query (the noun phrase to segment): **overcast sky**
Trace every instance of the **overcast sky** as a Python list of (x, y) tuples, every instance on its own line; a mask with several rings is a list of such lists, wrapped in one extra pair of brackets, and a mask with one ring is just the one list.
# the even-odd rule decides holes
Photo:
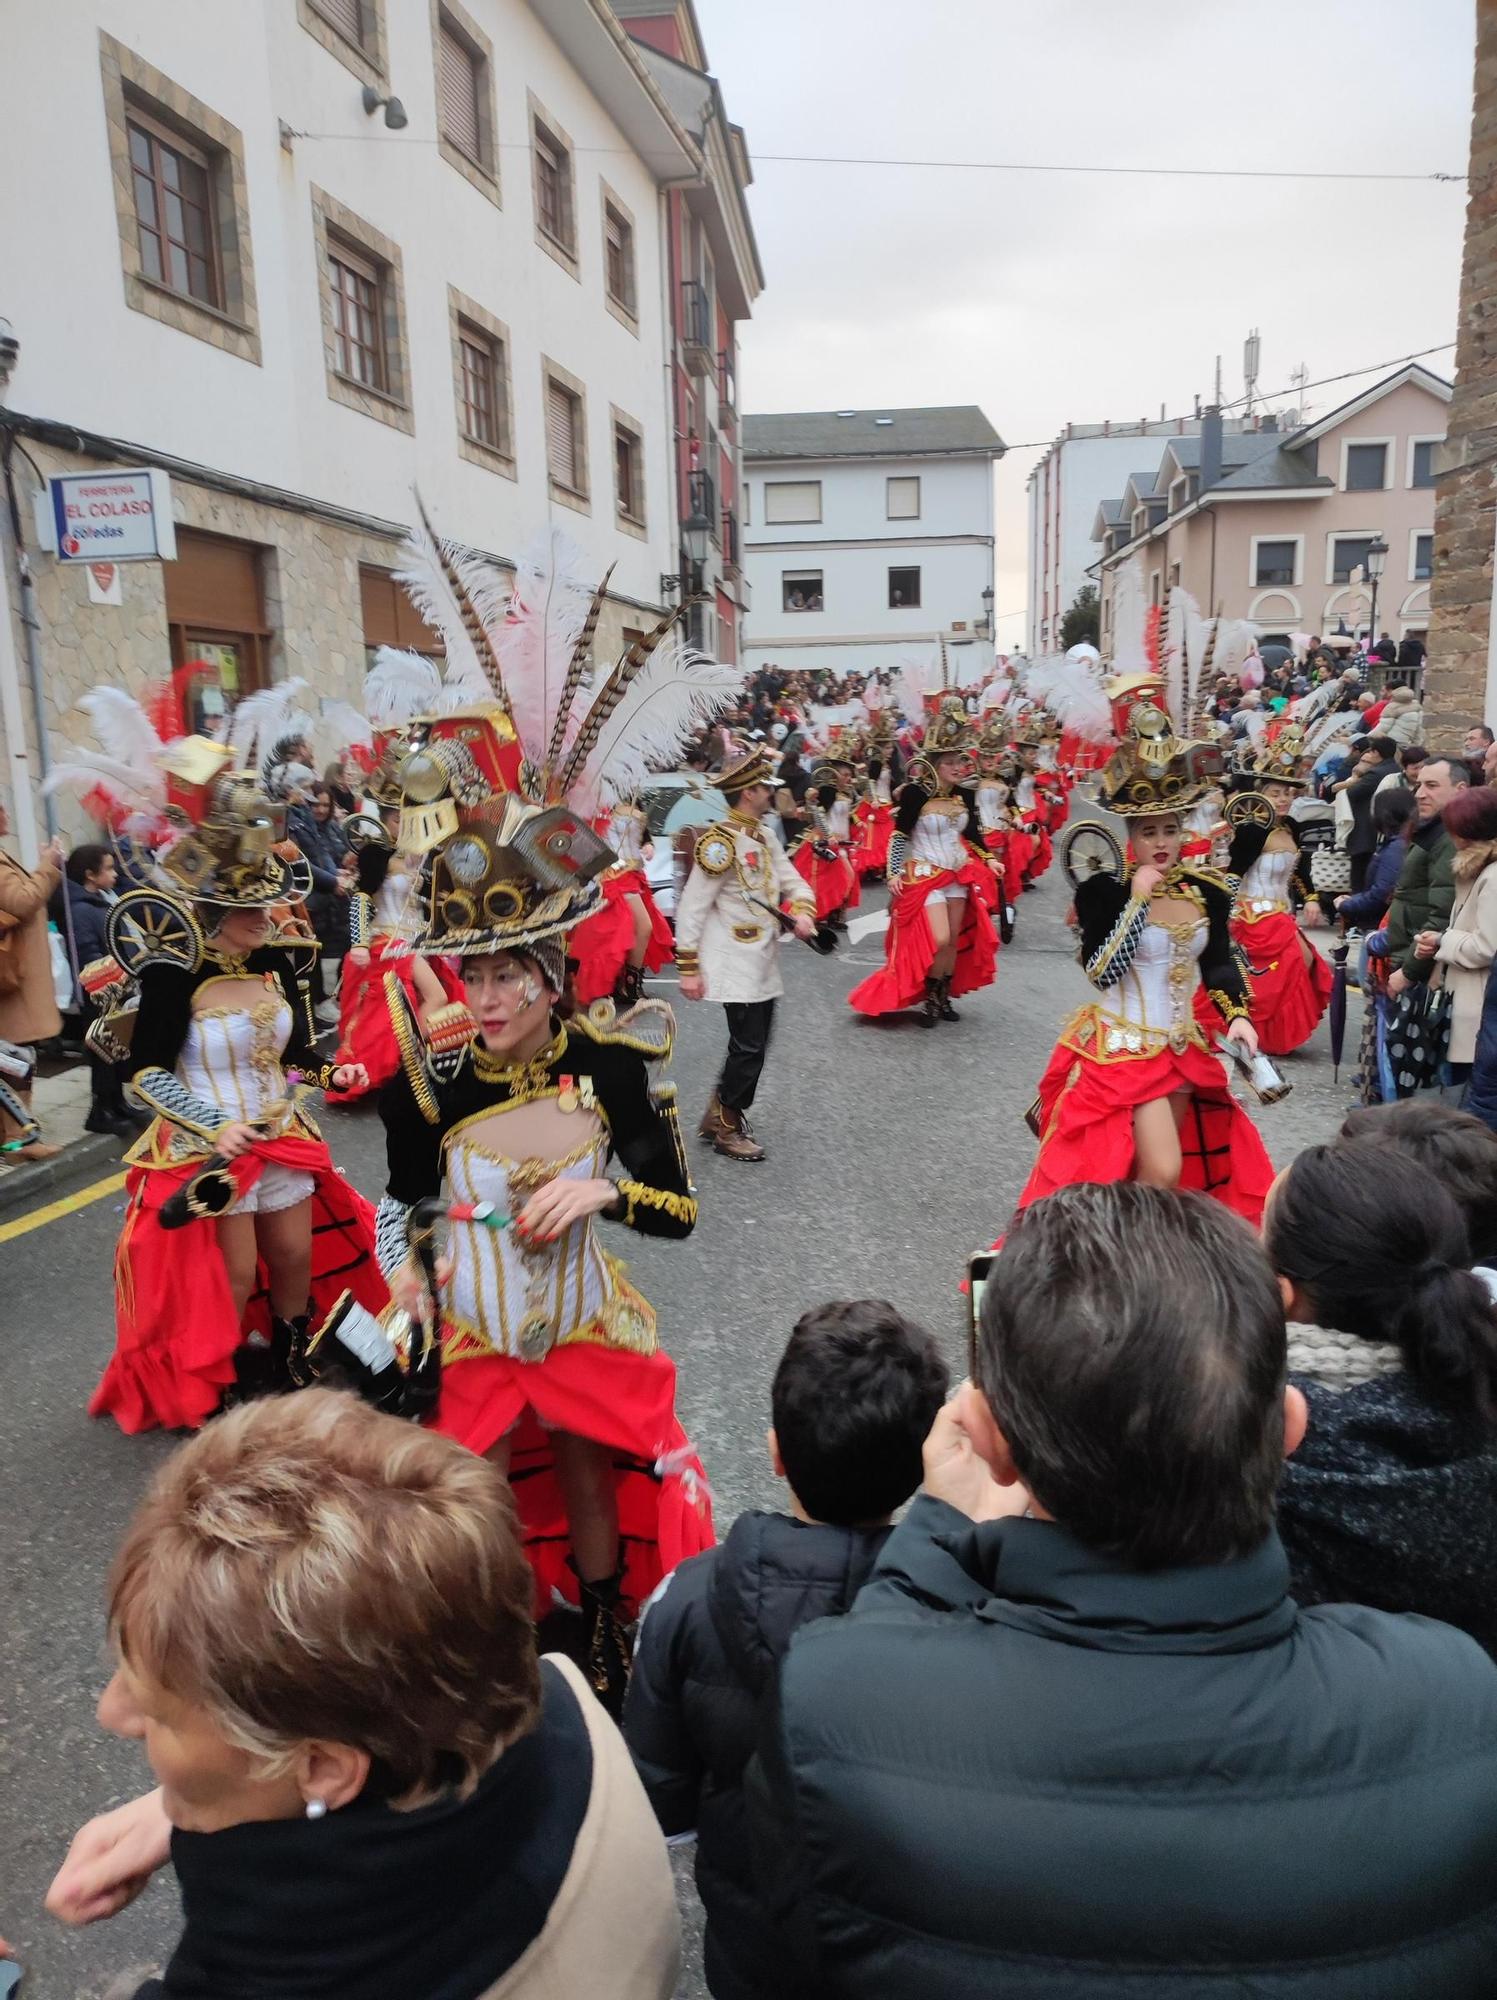
[[(1301, 362), (1315, 379), (1454, 338), (1465, 190), (1441, 184), (1220, 180), (783, 164), (772, 153), (1125, 165), (1465, 172), (1472, 77), (1473, 0), (1466, 0), (1022, 0), (695, 0), (710, 61), (756, 161), (751, 203), (768, 285), (742, 335), (742, 403), (751, 412), (978, 402), (1007, 441), (1049, 440), (1064, 424), (1184, 412), (1209, 395), (1218, 351), (1228, 399), (1241, 394), (1242, 340), (1255, 324), (1262, 334), (1261, 388), (1282, 390)], [(1020, 644), (1025, 593), (1025, 479), (1040, 453), (1015, 448), (997, 471), (999, 643)], [(1319, 415), (1375, 377), (1309, 393)], [(1448, 375), (1451, 354), (1428, 363)]]

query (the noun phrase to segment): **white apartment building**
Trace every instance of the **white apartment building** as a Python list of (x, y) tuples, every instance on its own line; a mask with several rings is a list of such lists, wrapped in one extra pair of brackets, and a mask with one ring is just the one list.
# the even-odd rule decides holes
[[(384, 641), (436, 646), (390, 578), (418, 486), (439, 532), (509, 560), (550, 520), (562, 523), (601, 571), (616, 564), (599, 638), (606, 649), (656, 618), (678, 569), (675, 439), (668, 397), (671, 303), (661, 232), (666, 190), (702, 175), (703, 154), (604, 0), (298, 0), (188, 7), (171, 0), (79, 0), (10, 9), (0, 83), (0, 308), (21, 343), (2, 418), (30, 456), (13, 459), (22, 488), (61, 471), (144, 465), (171, 475), (177, 558), (120, 566), (121, 602), (95, 602), (87, 572), (31, 548), (41, 613), (45, 721), (54, 757), (87, 732), (75, 698), (100, 679), (139, 690), (195, 659), (194, 722), (266, 682), (302, 674), (320, 691), (358, 700), (368, 649)], [(8, 775), (40, 775), (11, 568), (9, 618), (0, 603), (0, 672), (22, 688), (30, 763)]]
[(975, 680), (992, 659), (994, 564), (993, 466), (1006, 448), (980, 408), (962, 407), (761, 415), (744, 418), (743, 542), (752, 603), (745, 623), (746, 659), (756, 667), (771, 662), (791, 670), (876, 671), (945, 638), (962, 677)]
[[(1061, 621), (1082, 587), (1092, 580), (1086, 573), (1097, 557), (1092, 536), (1099, 505), (1121, 492), (1133, 473), (1156, 469), (1163, 442), (1175, 437), (1196, 438), (1201, 433), (1199, 417), (1067, 425), (1028, 475), (1028, 581), (1026, 650), (1032, 658), (1058, 649)], [(1243, 430), (1241, 419), (1226, 419), (1223, 424), (1224, 440)]]

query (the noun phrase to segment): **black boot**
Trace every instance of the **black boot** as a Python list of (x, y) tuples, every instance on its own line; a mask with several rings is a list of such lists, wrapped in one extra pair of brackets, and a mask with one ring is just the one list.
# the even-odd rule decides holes
[(924, 986), (924, 997), (922, 1005), (922, 1014), (926, 1027), (933, 1027), (943, 1018), (942, 1003), (940, 991), (941, 983), (939, 979), (927, 977)]
[(619, 1010), (624, 1011), (636, 1004), (643, 996), (645, 975), (643, 967), (626, 963), (620, 973), (614, 989), (613, 997)]
[(312, 1379), (306, 1356), (310, 1313), (305, 1312), (291, 1319), (273, 1317), (271, 1339), (271, 1379), (268, 1393), (281, 1394), (307, 1385)]
[(620, 1721), (632, 1666), (632, 1630), (623, 1616), (621, 1596), (623, 1565), (610, 1577), (590, 1582), (582, 1578), (573, 1559), (567, 1558), (579, 1582), (580, 1606), (584, 1623), (584, 1651), (583, 1670), (600, 1703), (615, 1721)]
[(947, 975), (937, 981), (937, 993), (939, 1004), (939, 1019), (948, 1022), (957, 1022), (961, 1018), (952, 1005), (950, 998), (951, 976)]

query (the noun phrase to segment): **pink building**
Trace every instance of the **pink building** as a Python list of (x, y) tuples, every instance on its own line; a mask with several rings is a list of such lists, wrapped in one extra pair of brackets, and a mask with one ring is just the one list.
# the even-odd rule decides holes
[(1368, 544), (1381, 539), (1388, 551), (1378, 591), (1374, 637), (1426, 634), (1434, 558), (1435, 449), (1443, 440), (1451, 385), (1420, 366), (1410, 364), (1315, 422), (1283, 433), (1272, 416), (1260, 419), (1258, 430), (1223, 434), (1219, 414), (1205, 412), (1200, 436), (1169, 439), (1153, 473), (1133, 473), (1120, 497), (1102, 502), (1094, 524), (1104, 653), (1110, 645), (1113, 583), (1120, 564), (1138, 556), (1152, 602), (1162, 602), (1175, 584), (1190, 590), (1204, 610), (1255, 622), (1260, 635), (1368, 633), (1372, 622), (1372, 587), (1365, 574)]

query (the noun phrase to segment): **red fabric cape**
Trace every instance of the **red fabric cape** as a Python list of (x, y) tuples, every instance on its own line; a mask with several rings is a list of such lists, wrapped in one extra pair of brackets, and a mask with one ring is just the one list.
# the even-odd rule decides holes
[(1113, 1182), (1131, 1178), (1135, 1159), (1133, 1112), (1137, 1106), (1182, 1090), (1190, 1093), (1192, 1104), (1181, 1133), (1184, 1162), (1180, 1185), (1213, 1195), (1257, 1227), (1275, 1171), (1255, 1125), (1230, 1092), (1219, 1059), (1195, 1046), (1147, 1057), (1098, 1059), (1059, 1042), (1039, 1085), (1042, 1146), (1016, 1206), (1020, 1209), (1068, 1184)]
[(848, 996), (849, 1004), (861, 1013), (875, 1017), (912, 1006), (924, 996), (924, 985), (936, 948), (925, 906), (931, 893), (959, 881), (974, 891), (967, 899), (965, 920), (961, 931), (950, 993), (955, 997), (993, 983), (999, 942), (989, 912), (996, 903), (998, 885), (991, 867), (973, 858), (959, 872), (945, 871), (906, 886), (891, 900), (885, 966), (856, 987)]
[(853, 864), (861, 875), (882, 871), (886, 865), (895, 819), (893, 806), (862, 801), (854, 811), (854, 825), (859, 835), (859, 844), (852, 853)]
[[(1233, 918), (1231, 935), (1249, 963), (1248, 995), (1252, 1020), (1264, 1052), (1274, 1056), (1291, 1053), (1309, 1039), (1329, 1005), (1333, 975), (1327, 962), (1304, 937), (1292, 913), (1276, 912), (1252, 921)], [(1203, 1027), (1216, 1026), (1215, 1009), (1203, 991), (1198, 991), (1195, 1006)]]
[(446, 1364), (433, 1427), (482, 1454), (516, 1425), (509, 1474), (534, 1575), (537, 1618), (553, 1607), (553, 1591), (576, 1603), (578, 1581), (567, 1564), (570, 1545), (565, 1507), (546, 1432), (557, 1429), (605, 1445), (612, 1451), (625, 1567), (624, 1594), (632, 1612), (678, 1563), (714, 1544), (711, 1497), (699, 1459), (684, 1433), (675, 1410), (676, 1367), (663, 1351), (648, 1355), (580, 1341), (555, 1348), (539, 1363), (490, 1355)]
[(674, 957), (674, 939), (669, 925), (656, 904), (642, 869), (630, 873), (603, 880), (604, 906), (567, 936), (567, 953), (579, 963), (573, 986), (576, 999), (584, 1005), (613, 994), (634, 943), (633, 917), (624, 898), (639, 895), (651, 922), (651, 936), (644, 967), (654, 972)]
[[(335, 1059), (338, 1064), (363, 1064), (369, 1073), (368, 1093), (376, 1092), (394, 1076), (401, 1063), (383, 984), (385, 973), (395, 972), (415, 1008), (420, 1005), (413, 976), (413, 954), (408, 951), (391, 951), (389, 939), (377, 936), (371, 945), (369, 966), (357, 967), (348, 956), (343, 959), (340, 996), (339, 1041)], [(439, 979), (449, 1000), (463, 999), (461, 978), (442, 957), (427, 957), (425, 962)], [(339, 1094), (342, 1102), (351, 1102), (367, 1093), (355, 1088)]]
[[(158, 1215), (166, 1200), (202, 1169), (202, 1159), (173, 1167), (136, 1164), (127, 1173), (127, 1210), (115, 1258), (116, 1350), (89, 1404), (90, 1415), (111, 1414), (127, 1434), (150, 1428), (196, 1428), (214, 1414), (234, 1376), (233, 1356), (250, 1328), (268, 1334), (270, 1318), (263, 1265), (242, 1326), (234, 1318), (231, 1295), (213, 1220), (200, 1218), (170, 1232), (161, 1228)], [(375, 1313), (388, 1303), (388, 1292), (374, 1258), (373, 1208), (335, 1169), (325, 1143), (295, 1134), (259, 1142), (228, 1168), (243, 1193), (272, 1161), (313, 1175), (313, 1315), (324, 1316), (346, 1288)]]

